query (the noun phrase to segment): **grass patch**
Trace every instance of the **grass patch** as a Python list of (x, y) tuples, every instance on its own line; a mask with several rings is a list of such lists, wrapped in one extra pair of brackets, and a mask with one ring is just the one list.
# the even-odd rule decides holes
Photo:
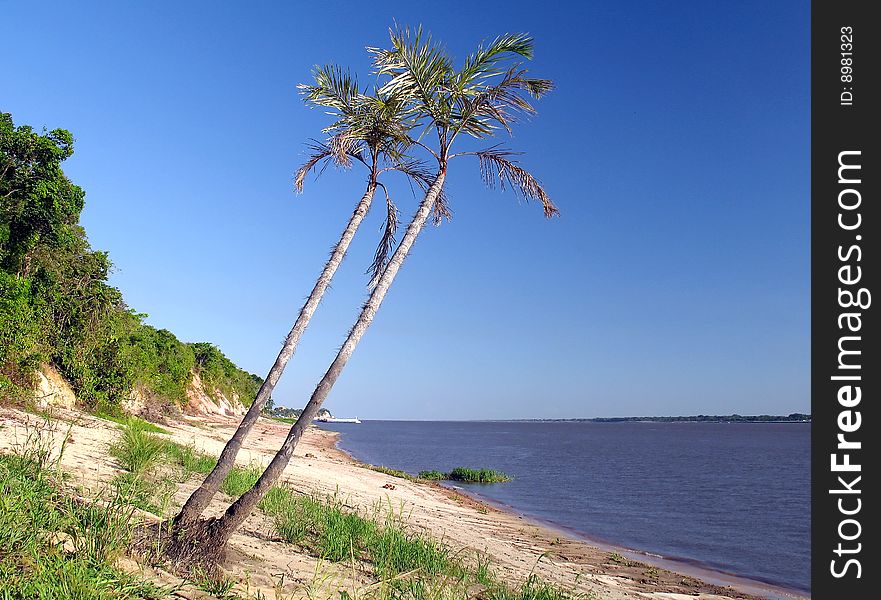
[(488, 469), (475, 469), (458, 467), (447, 473), (435, 470), (424, 471), (420, 471), (418, 475), (418, 479), (431, 481), (448, 480), (458, 481), (468, 483), (498, 483), (511, 481), (512, 477), (504, 473)]
[(287, 424), (293, 424), (297, 421), (297, 417), (269, 417), (270, 420), (276, 421)]
[(164, 451), (166, 455), (173, 463), (182, 468), (187, 479), (193, 474), (208, 474), (213, 470), (217, 463), (217, 459), (214, 457), (196, 450), (195, 446), (189, 445), (185, 446), (169, 440), (164, 440)]
[(111, 481), (111, 485), (116, 495), (129, 504), (163, 518), (169, 510), (176, 486), (174, 482), (167, 478), (156, 480), (149, 480), (130, 472), (126, 472), (117, 476)]
[(118, 459), (122, 468), (136, 475), (140, 475), (153, 468), (165, 454), (165, 446), (164, 442), (150, 433), (148, 423), (139, 419), (128, 419), (122, 437), (117, 443), (111, 446), (110, 451), (111, 455)]
[(475, 469), (460, 467), (456, 467), (449, 473), (447, 478), (451, 480), (469, 483), (497, 483), (510, 481), (512, 478), (506, 474), (501, 472), (488, 469)]
[(256, 483), (264, 469), (259, 465), (253, 464), (246, 467), (233, 467), (222, 483), (220, 489), (229, 496), (237, 498), (252, 488)]
[(275, 487), (269, 492), (260, 504), (260, 508), (273, 519), (276, 532), (286, 541), (300, 545), (315, 555), (329, 561), (344, 562), (353, 558), (372, 563), (375, 574), (382, 580), (416, 569), (427, 575), (456, 572), (457, 576), (463, 573), (446, 548), (429, 538), (405, 530), (399, 517), (392, 514), (382, 521), (363, 516), (346, 509), (336, 497), (325, 498), (304, 496), (287, 489)]
[(381, 466), (371, 465), (362, 465), (371, 470), (391, 476), (417, 482), (418, 478), (401, 470), (394, 469), (380, 465)]
[[(492, 568), (489, 555), (479, 552), (472, 558), (461, 552), (452, 552), (449, 548), (427, 535), (409, 530), (402, 513), (376, 506), (371, 514), (360, 514), (347, 509), (337, 496), (329, 497), (305, 496), (287, 488), (276, 487), (270, 490), (258, 506), (272, 519), (276, 533), (286, 541), (297, 545), (323, 560), (346, 563), (354, 560), (370, 564), (376, 583), (367, 598), (382, 600), (411, 600), (469, 598), (482, 598), (486, 600), (573, 600), (573, 595), (532, 575), (519, 585), (498, 580)], [(341, 591), (341, 598), (360, 597), (358, 592)]]
[(568, 593), (555, 586), (543, 581), (535, 574), (531, 574), (523, 584), (518, 588), (512, 589), (502, 586), (495, 586), (490, 589), (488, 595), (489, 600), (569, 600), (573, 597)]
[(104, 501), (81, 502), (63, 495), (44, 465), (20, 456), (0, 455), (0, 598), (8, 599), (55, 598), (85, 598), (97, 600), (124, 599), (160, 599), (168, 595), (163, 589), (117, 569), (112, 564), (123, 551), (131, 536), (131, 512), (118, 495)]
[(93, 416), (106, 420), (128, 427), (129, 423), (135, 422), (139, 428), (150, 433), (169, 434), (169, 431), (159, 426), (144, 420), (137, 417), (113, 414), (106, 412), (96, 412)]

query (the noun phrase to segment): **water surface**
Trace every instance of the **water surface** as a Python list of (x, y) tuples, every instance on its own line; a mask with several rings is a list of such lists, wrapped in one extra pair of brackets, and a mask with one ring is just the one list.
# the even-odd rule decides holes
[(595, 539), (799, 590), (810, 590), (810, 424), (791, 424), (524, 422), (446, 422), (366, 421), (361, 424), (321, 424), (325, 428), (342, 433), (339, 446), (360, 460), (416, 473), (422, 470), (449, 470), (457, 466), (498, 469), (514, 477), (513, 482), (491, 485), (462, 485), (463, 489)]

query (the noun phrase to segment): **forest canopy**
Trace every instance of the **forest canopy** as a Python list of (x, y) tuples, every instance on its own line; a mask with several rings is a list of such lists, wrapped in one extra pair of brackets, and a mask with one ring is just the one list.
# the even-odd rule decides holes
[(136, 388), (168, 406), (182, 406), (193, 373), (199, 374), (210, 396), (218, 391), (229, 397), (236, 394), (244, 405), (251, 404), (263, 379), (240, 369), (210, 343), (183, 343), (171, 332), (145, 324), (146, 315), (128, 308), (120, 291), (107, 282), (113, 265), (106, 252), (92, 249), (79, 221), (85, 198), (84, 190), (70, 181), (60, 166), (74, 153), (74, 138), (68, 130), (37, 131), (26, 125), (15, 125), (11, 114), (0, 112), (0, 401), (26, 402), (32, 400), (36, 371), (42, 363), (52, 363), (73, 387), (79, 401), (90, 408), (116, 412), (125, 398)]

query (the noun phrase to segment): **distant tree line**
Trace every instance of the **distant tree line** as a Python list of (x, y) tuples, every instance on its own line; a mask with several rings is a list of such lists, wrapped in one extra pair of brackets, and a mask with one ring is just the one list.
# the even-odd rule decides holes
[[(294, 409), (281, 406), (275, 406), (271, 398), (264, 408), (263, 413), (268, 416), (281, 419), (298, 419), (304, 409)], [(332, 418), (333, 416), (331, 412), (325, 408), (321, 408), (317, 414), (317, 417), (324, 418)]]
[(737, 414), (727, 415), (667, 416), (619, 417), (606, 417), (571, 419), (538, 419), (544, 421), (614, 422), (718, 422), (722, 423), (737, 422), (808, 422), (812, 420), (810, 414), (794, 413), (785, 416), (777, 415), (741, 415)]
[(171, 332), (144, 324), (145, 316), (128, 308), (119, 290), (107, 283), (112, 264), (106, 252), (93, 250), (79, 221), (86, 192), (67, 178), (60, 165), (73, 154), (73, 135), (64, 129), (39, 132), (28, 126), (15, 126), (11, 114), (0, 112), (0, 401), (27, 402), (33, 398), (36, 368), (42, 363), (52, 363), (72, 386), (79, 400), (90, 408), (115, 411), (136, 386), (163, 403), (180, 405), (186, 401), (186, 390), (193, 373), (199, 374), (209, 395), (218, 390), (228, 396), (235, 394), (249, 406), (263, 380), (240, 369), (210, 343), (183, 343)]

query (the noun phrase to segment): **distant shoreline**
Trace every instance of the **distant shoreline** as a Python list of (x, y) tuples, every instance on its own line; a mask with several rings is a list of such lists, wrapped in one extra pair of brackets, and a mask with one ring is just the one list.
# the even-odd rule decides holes
[[(672, 417), (661, 416), (657, 417), (604, 417), (582, 418), (553, 418), (489, 419), (362, 419), (362, 421), (393, 422), (417, 422), (508, 423), (614, 423), (719, 423), (723, 424), (736, 423), (769, 424), (810, 424), (812, 420), (811, 415), (798, 414), (796, 419), (793, 415), (787, 416), (774, 416), (770, 415), (754, 416), (741, 416), (737, 415), (727, 416), (694, 416)], [(281, 419), (273, 417), (277, 420), (292, 423), (295, 419)]]
[(798, 414), (785, 415), (761, 415), (753, 416), (731, 415), (664, 416), (618, 417), (570, 418), (552, 419), (548, 418), (526, 419), (513, 419), (510, 421), (535, 422), (591, 422), (606, 423), (629, 422), (650, 422), (673, 423), (685, 422), (708, 423), (810, 423), (812, 419), (811, 414)]

